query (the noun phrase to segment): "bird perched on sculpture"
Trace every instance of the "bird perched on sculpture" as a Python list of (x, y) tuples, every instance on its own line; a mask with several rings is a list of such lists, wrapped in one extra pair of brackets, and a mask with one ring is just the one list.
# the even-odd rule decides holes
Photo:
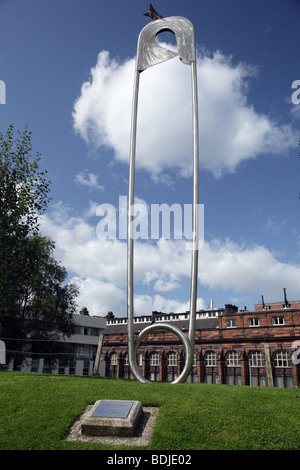
[(162, 19), (163, 17), (159, 14), (157, 12), (154, 8), (150, 2), (150, 7), (148, 12), (143, 14), (145, 15), (143, 16), (148, 16), (153, 20)]

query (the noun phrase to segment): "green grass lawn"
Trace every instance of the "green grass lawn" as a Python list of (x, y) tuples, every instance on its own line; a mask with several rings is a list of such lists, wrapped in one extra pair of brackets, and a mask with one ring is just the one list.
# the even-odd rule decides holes
[[(219, 385), (195, 384), (174, 384), (162, 383), (144, 384), (133, 381), (95, 377), (75, 376), (64, 376), (29, 373), (0, 372), (0, 450), (27, 450), (112, 449), (183, 450), (269, 450), (273, 449), (284, 450), (300, 449), (300, 389), (288, 389)], [(92, 404), (99, 399), (140, 400), (144, 406), (160, 407), (151, 442), (148, 447), (114, 447), (98, 444), (79, 442), (67, 442), (63, 440), (71, 424), (83, 411), (88, 404)]]

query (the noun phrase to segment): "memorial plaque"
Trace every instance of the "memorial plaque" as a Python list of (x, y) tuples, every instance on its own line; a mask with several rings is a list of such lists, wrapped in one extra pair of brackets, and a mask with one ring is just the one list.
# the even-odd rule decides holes
[(132, 406), (133, 402), (129, 401), (106, 400), (101, 400), (99, 404), (95, 410), (92, 415), (93, 417), (110, 418), (127, 418)]
[(82, 422), (81, 429), (82, 434), (93, 436), (115, 436), (124, 437), (133, 436), (143, 414), (142, 403), (138, 401), (116, 400), (98, 400), (93, 406), (86, 417)]

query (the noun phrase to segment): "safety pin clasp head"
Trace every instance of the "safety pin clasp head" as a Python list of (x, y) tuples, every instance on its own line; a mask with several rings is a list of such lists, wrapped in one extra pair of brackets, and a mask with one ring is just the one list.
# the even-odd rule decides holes
[[(178, 56), (184, 64), (191, 65), (196, 59), (196, 53), (194, 31), (193, 25), (187, 18), (176, 16), (158, 19), (145, 26), (139, 35), (137, 52), (136, 67), (137, 71), (141, 72), (152, 66), (164, 62), (177, 56)], [(170, 31), (175, 34), (177, 45), (177, 51), (172, 51), (158, 44), (155, 37), (162, 31)]]

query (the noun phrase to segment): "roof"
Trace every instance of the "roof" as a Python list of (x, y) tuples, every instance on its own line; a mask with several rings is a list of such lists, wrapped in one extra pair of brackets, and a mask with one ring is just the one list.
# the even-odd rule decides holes
[(96, 328), (105, 329), (106, 327), (106, 319), (105, 317), (93, 316), (86, 315), (74, 314), (73, 316), (75, 324), (82, 326)]
[[(214, 329), (219, 327), (219, 321), (218, 317), (213, 317), (211, 318), (206, 318), (196, 319), (196, 330), (209, 329)], [(122, 334), (127, 333), (127, 323), (123, 323), (121, 324), (107, 324), (106, 329), (104, 334), (107, 335), (118, 334)], [(155, 324), (164, 323), (170, 323), (176, 326), (181, 330), (185, 331), (184, 330), (188, 331), (189, 327), (189, 320), (188, 319), (184, 320), (177, 320), (162, 322), (155, 322)], [(133, 325), (134, 333), (137, 333), (142, 330), (147, 326), (151, 324), (151, 322), (135, 322)]]

